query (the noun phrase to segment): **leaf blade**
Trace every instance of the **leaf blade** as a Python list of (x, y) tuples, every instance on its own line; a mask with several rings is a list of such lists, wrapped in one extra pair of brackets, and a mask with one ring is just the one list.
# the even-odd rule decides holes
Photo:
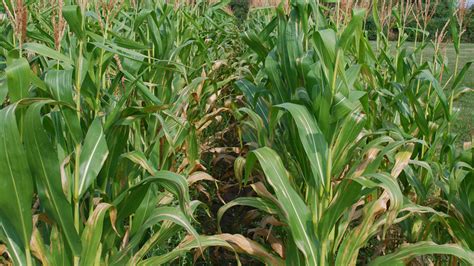
[(100, 121), (97, 118), (91, 125), (87, 133), (84, 141), (83, 148), (80, 155), (80, 179), (79, 186), (80, 187), (76, 188), (77, 198), (81, 197), (94, 181), (98, 175), (108, 155), (108, 149), (107, 145)]

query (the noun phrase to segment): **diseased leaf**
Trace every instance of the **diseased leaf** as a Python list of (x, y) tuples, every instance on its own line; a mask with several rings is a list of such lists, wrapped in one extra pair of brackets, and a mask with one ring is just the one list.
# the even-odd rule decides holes
[(109, 211), (109, 214), (112, 226), (115, 226), (116, 214), (116, 210), (113, 205), (106, 203), (101, 203), (96, 206), (94, 211), (87, 221), (86, 225), (81, 237), (82, 243), (82, 251), (80, 259), (81, 265), (98, 265), (95, 263), (97, 258), (101, 259), (102, 257), (100, 250), (105, 214)]

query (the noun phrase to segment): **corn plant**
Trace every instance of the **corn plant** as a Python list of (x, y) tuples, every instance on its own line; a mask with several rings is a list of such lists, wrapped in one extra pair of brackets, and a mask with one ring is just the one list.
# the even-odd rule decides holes
[[(454, 101), (469, 89), (461, 85), (471, 63), (459, 66), (460, 41), (464, 25), (464, 14), (453, 2), (450, 20), (434, 39), (424, 33), (431, 15), (428, 3), (407, 1), (370, 1), (290, 1), (276, 9), (260, 8), (251, 12), (248, 21), (239, 25), (226, 7), (230, 1), (86, 0), (3, 0), (0, 16), (0, 247), (0, 263), (20, 265), (162, 265), (178, 259), (180, 264), (191, 264), (210, 247), (229, 249), (238, 262), (241, 252), (267, 265), (306, 265), (403, 264), (416, 257), (462, 265), (474, 263), (474, 242), (472, 186), (472, 148), (459, 149), (457, 137), (450, 128), (457, 116)], [(208, 172), (203, 150), (213, 146), (216, 133), (235, 117), (248, 154), (235, 160), (235, 176), (242, 186), (250, 185), (254, 193), (225, 203), (217, 212), (217, 226), (230, 209), (240, 204), (261, 211), (260, 225), (247, 231), (264, 239), (258, 242), (246, 236), (219, 231), (212, 235), (203, 235), (195, 218), (207, 213), (207, 206), (193, 198), (203, 191), (200, 182), (217, 182)], [(458, 55), (455, 69), (449, 69), (443, 50), (449, 30)], [(371, 11), (378, 31), (374, 44), (365, 35), (364, 22)], [(423, 37), (414, 49), (405, 43), (411, 30)], [(407, 243), (391, 245), (395, 232)], [(426, 58), (422, 49), (432, 46), (435, 55)], [(412, 18), (418, 8), (423, 9), (423, 18)], [(398, 31), (395, 45), (391, 42), (394, 26)], [(418, 23), (415, 30), (406, 25), (413, 19)], [(240, 93), (244, 96), (245, 106), (240, 105)]]
[[(6, 2), (4, 9), (15, 14), (8, 23), (2, 25), (1, 54), (6, 66), (1, 75), (1, 83), (3, 108), (0, 112), (2, 175), (0, 203), (0, 239), (6, 246), (10, 261), (17, 265), (33, 265), (39, 263), (47, 265), (162, 264), (179, 257), (198, 247), (203, 251), (206, 246), (222, 246), (235, 251), (252, 252), (240, 247), (244, 242), (251, 245), (263, 261), (277, 261), (258, 244), (237, 235), (200, 236), (192, 224), (194, 212), (202, 203), (190, 199), (190, 188), (195, 181), (215, 179), (200, 171), (204, 169), (200, 161), (200, 140), (205, 141), (205, 129), (215, 122), (214, 118), (228, 109), (218, 105), (223, 100), (221, 92), (234, 78), (232, 74), (233, 59), (238, 53), (237, 28), (232, 17), (223, 10), (224, 2), (210, 5), (205, 2), (177, 9), (163, 1), (105, 1), (73, 3), (59, 0), (48, 2)], [(170, 253), (167, 241), (173, 237), (182, 244)]]
[[(472, 170), (470, 165), (458, 161), (458, 153), (451, 157), (450, 162), (457, 166), (444, 171), (445, 159), (437, 160), (440, 142), (451, 135), (446, 123), (452, 119), (445, 90), (448, 85), (456, 94), (462, 91), (459, 87), (463, 73), (453, 73), (454, 83), (442, 86), (440, 66), (445, 63), (435, 54), (434, 64), (417, 64), (417, 58), (403, 47), (404, 35), (399, 36), (395, 56), (391, 57), (389, 42), (381, 29), (380, 42), (385, 44), (383, 50), (375, 52), (363, 33), (364, 10), (354, 9), (348, 23), (322, 20), (322, 8), (316, 3), (309, 4), (294, 0), (289, 15), (279, 8), (276, 20), (260, 31), (247, 34), (243, 38), (255, 52), (260, 69), (252, 75), (253, 82), (243, 79), (235, 83), (246, 97), (249, 107), (238, 110), (237, 116), (247, 118), (243, 125), (247, 133), (243, 139), (263, 148), (251, 151), (246, 160), (244, 184), (250, 181), (255, 163), (259, 161), (262, 174), (253, 178), (254, 182), (263, 181), (271, 187), (273, 195), (259, 185), (255, 190), (259, 197), (238, 199), (223, 206), (219, 212), (221, 217), (228, 208), (237, 205), (251, 206), (275, 216), (287, 226), (284, 230), (287, 264), (294, 265), (356, 264), (361, 250), (376, 234), (385, 237), (392, 226), (408, 228), (405, 234), (418, 236), (394, 253), (374, 259), (371, 264), (399, 263), (419, 255), (437, 253), (461, 258), (466, 263), (473, 262), (471, 226), (463, 222), (469, 203), (460, 207), (463, 214), (456, 214), (439, 205), (451, 203), (442, 200), (438, 206), (426, 200), (427, 192), (435, 183), (447, 181), (457, 188)], [(400, 4), (393, 9), (397, 25), (403, 29), (406, 22), (407, 7)], [(466, 199), (467, 192), (454, 190), (451, 194), (458, 204)], [(417, 221), (424, 221), (428, 225), (418, 232), (413, 232)], [(444, 227), (442, 240), (437, 237), (436, 228)], [(277, 38), (267, 38), (274, 30)], [(448, 185), (441, 185), (443, 191), (449, 191)], [(378, 5), (374, 4), (374, 17)], [(441, 246), (428, 240), (436, 240)]]

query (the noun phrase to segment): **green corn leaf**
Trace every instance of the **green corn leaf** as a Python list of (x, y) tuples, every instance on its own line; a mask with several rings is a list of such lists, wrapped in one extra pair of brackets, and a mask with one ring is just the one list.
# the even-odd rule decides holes
[(327, 187), (329, 181), (327, 172), (328, 168), (328, 145), (324, 136), (317, 123), (313, 117), (304, 106), (290, 103), (285, 103), (277, 106), (278, 107), (287, 110), (293, 118), (298, 129), (299, 137), (308, 158), (313, 176), (313, 180), (308, 180), (309, 184), (313, 184), (317, 187)]
[(69, 29), (76, 34), (79, 38), (83, 38), (84, 37), (83, 20), (82, 14), (80, 9), (79, 6), (75, 5), (70, 5), (64, 7), (62, 12), (65, 19), (67, 21), (69, 25)]
[[(297, 62), (302, 56), (302, 36), (300, 27), (296, 17), (296, 15), (293, 11), (290, 15), (290, 20), (286, 23), (281, 20), (279, 30), (280, 31), (278, 43), (277, 47), (280, 58), (283, 73), (287, 82), (287, 87), (285, 89), (290, 89), (290, 92), (294, 92), (298, 86), (298, 81)], [(280, 19), (283, 20), (282, 14), (279, 14)]]
[(191, 169), (195, 167), (196, 163), (198, 163), (200, 158), (199, 151), (198, 142), (197, 144), (198, 139), (196, 133), (195, 127), (191, 127), (193, 128), (190, 128), (189, 132), (186, 138), (186, 147), (187, 147), (186, 151), (186, 155), (189, 162), (189, 169)]
[(134, 31), (137, 31), (139, 27), (151, 13), (153, 10), (143, 8), (137, 15), (135, 18), (134, 25)]
[[(372, 8), (372, 15), (374, 23), (378, 32), (382, 32), (380, 20), (379, 16), (379, 12), (378, 8)], [(379, 0), (373, 0), (373, 6), (378, 7), (378, 4)]]
[(147, 177), (135, 185), (131, 187), (122, 193), (115, 199), (114, 203), (119, 211), (118, 221), (119, 221), (136, 211), (145, 196), (149, 184), (155, 183), (163, 187), (177, 197), (179, 201), (182, 212), (189, 214), (189, 206), (190, 202), (189, 189), (186, 178), (178, 174), (168, 171), (155, 171), (153, 175)]
[(365, 10), (363, 9), (354, 9), (351, 20), (343, 32), (341, 36), (338, 44), (341, 48), (345, 50), (347, 49), (349, 44), (353, 43), (357, 43), (356, 42), (352, 42), (350, 41), (352, 40), (350, 39), (360, 37), (355, 34), (361, 34), (361, 30), (363, 21), (365, 16)]
[(197, 232), (191, 224), (187, 217), (179, 208), (163, 206), (164, 207), (159, 207), (153, 210), (146, 221), (140, 225), (140, 228), (135, 235), (135, 239), (141, 239), (148, 228), (151, 228), (161, 222), (165, 221), (169, 221), (182, 227), (187, 230), (188, 233), (192, 235), (196, 238), (199, 236)]
[(261, 116), (260, 116), (252, 110), (244, 107), (239, 109), (239, 111), (244, 113), (247, 114), (250, 119), (250, 121), (244, 123), (252, 127), (257, 135), (257, 139), (256, 140), (259, 144), (263, 146), (267, 143), (268, 143), (267, 138), (267, 129), (266, 129), (264, 121)]
[(125, 48), (120, 47), (114, 43), (107, 41), (105, 42), (108, 44), (103, 44), (99, 42), (92, 42), (91, 44), (95, 46), (111, 53), (117, 54), (121, 56), (125, 57), (131, 60), (138, 61), (143, 63), (147, 62), (145, 61), (146, 59), (155, 60), (152, 58), (148, 58), (144, 55), (136, 51)]
[(0, 103), (2, 103), (4, 102), (6, 97), (8, 93), (8, 88), (7, 81), (6, 77), (2, 74), (0, 74)]
[(2, 218), (0, 221), (0, 240), (8, 246), (6, 251), (16, 266), (17, 265), (26, 265), (26, 259), (25, 250), (23, 246), (21, 238), (15, 233), (15, 229), (7, 220)]
[[(21, 249), (28, 250), (30, 238), (32, 233), (32, 219), (31, 204), (33, 197), (33, 181), (27, 160), (26, 153), (23, 147), (17, 125), (15, 114), (16, 105), (10, 105), (0, 111), (0, 175), (2, 179), (0, 183), (0, 217), (2, 221), (9, 221), (13, 230), (12, 234), (17, 235), (20, 242), (16, 243)], [(29, 254), (24, 255), (29, 256)]]
[(468, 72), (471, 66), (474, 62), (474, 61), (470, 61), (466, 63), (465, 64), (461, 70), (455, 78), (455, 79), (452, 85), (452, 90), (455, 90), (460, 86), (461, 82), (465, 80), (465, 76)]
[(263, 61), (266, 57), (269, 51), (269, 49), (264, 46), (264, 42), (260, 38), (255, 32), (251, 32), (247, 31), (242, 34), (242, 38), (247, 44), (250, 48), (256, 52), (259, 57), (259, 60)]
[(245, 79), (242, 79), (235, 82), (236, 87), (237, 86), (247, 99), (247, 100), (250, 104), (257, 114), (258, 114), (263, 118), (267, 117), (268, 109), (262, 99), (262, 98), (258, 97), (257, 93), (260, 91), (256, 86), (249, 81)]
[(23, 58), (15, 59), (9, 64), (6, 70), (7, 83), (8, 87), (9, 96), (13, 102), (23, 99), (28, 97), (31, 80), (32, 73), (31, 72), (30, 66), (27, 60)]
[(124, 126), (120, 126), (118, 127), (114, 127), (104, 134), (106, 134), (107, 146), (111, 148), (109, 148), (109, 154), (100, 175), (102, 183), (106, 183), (106, 179), (111, 179), (115, 177), (119, 169), (120, 161), (120, 157), (124, 150), (127, 144), (128, 128)]
[(58, 160), (58, 154), (43, 127), (40, 113), (42, 108), (47, 102), (36, 102), (28, 108), (25, 117), (25, 146), (27, 153), (27, 157), (30, 163), (32, 172), (37, 184), (37, 190), (42, 204), (44, 204), (47, 213), (57, 222), (69, 245), (74, 255), (80, 255), (81, 246), (79, 236), (74, 228), (72, 212), (72, 206), (67, 200), (62, 190), (60, 170), (60, 164)]
[[(381, 218), (380, 218), (385, 226), (385, 230), (393, 223), (403, 204), (403, 195), (398, 184), (396, 179), (384, 173), (377, 173), (363, 177), (355, 178), (354, 180), (366, 188), (375, 188), (380, 187), (384, 189), (384, 194), (378, 199), (367, 204), (364, 210), (364, 216), (361, 223), (347, 235), (343, 239), (338, 251), (336, 258), (336, 265), (350, 265), (355, 263), (359, 254), (359, 250), (365, 245), (370, 238), (378, 229), (376, 222), (378, 212), (383, 211), (387, 214)], [(387, 205), (388, 200), (391, 203), (387, 210), (382, 206)]]
[[(136, 85), (138, 89), (143, 95), (146, 98), (154, 104), (158, 106), (162, 105), (162, 102), (152, 93), (150, 91), (141, 81), (137, 80)], [(132, 74), (124, 70), (123, 72), (126, 77), (132, 80), (135, 80)]]
[(151, 214), (155, 207), (158, 198), (152, 187), (147, 191), (147, 192), (143, 200), (139, 206), (136, 210), (134, 214), (132, 223), (131, 224), (130, 235), (134, 235), (145, 221), (146, 221)]
[(419, 75), (418, 78), (421, 80), (430, 82), (435, 91), (436, 92), (445, 112), (445, 113), (449, 118), (449, 109), (448, 100), (445, 94), (438, 81), (433, 75), (432, 73), (427, 70), (423, 70)]
[(315, 33), (313, 38), (313, 42), (317, 52), (322, 60), (324, 60), (324, 65), (332, 71), (334, 70), (334, 65), (336, 58), (337, 39), (336, 32), (331, 29), (323, 29), (325, 30), (320, 30)]
[[(145, 184), (139, 183), (139, 184), (132, 186), (119, 194), (112, 203), (117, 208), (118, 212), (117, 221), (120, 223), (124, 219), (128, 217), (135, 212), (140, 205), (144, 198), (147, 192), (150, 188), (149, 184)], [(120, 226), (117, 230), (121, 230)]]
[(189, 204), (190, 202), (189, 189), (186, 178), (181, 175), (168, 171), (158, 171), (152, 176), (148, 177), (143, 181), (146, 183), (152, 182), (156, 182), (163, 186), (166, 189), (175, 195), (179, 200), (180, 205), (183, 212), (190, 215)]
[(360, 195), (362, 187), (359, 183), (348, 180), (344, 180), (338, 187), (338, 189), (333, 199), (328, 208), (324, 212), (322, 217), (318, 223), (318, 231), (321, 241), (325, 241), (328, 237), (330, 233), (337, 221), (343, 214), (347, 210), (360, 199)]
[(183, 206), (190, 202), (189, 195), (189, 190), (188, 185), (186, 179), (181, 175), (168, 171), (160, 171), (156, 170), (142, 152), (136, 151), (128, 153), (121, 155), (124, 157), (139, 165), (148, 172), (151, 176), (144, 179), (141, 183), (148, 183), (152, 182), (157, 181), (169, 191), (175, 195), (182, 200)]
[(455, 1), (450, 1), (449, 4), (449, 10), (451, 14), (450, 21), (449, 19), (450, 33), (451, 33), (454, 46), (456, 54), (460, 55), (460, 43), (461, 39), (460, 37), (462, 33), (459, 32), (459, 28), (460, 28), (457, 16), (457, 14), (459, 11), (458, 6), (455, 6), (459, 3)]
[[(215, 236), (198, 236), (198, 238), (194, 238), (183, 243), (181, 243), (180, 247), (175, 249), (172, 251), (164, 255), (152, 257), (147, 259), (143, 261), (138, 264), (140, 266), (145, 266), (162, 265), (166, 264), (175, 259), (189, 252), (193, 249), (199, 248), (199, 247), (203, 248), (210, 247), (225, 247), (231, 250), (233, 250), (232, 246), (224, 240)], [(200, 246), (198, 243), (198, 239), (199, 240)]]
[(432, 242), (417, 242), (419, 243), (405, 245), (395, 252), (394, 253), (379, 257), (374, 260), (368, 265), (404, 265), (408, 262), (413, 258), (417, 256), (427, 255), (432, 254), (442, 254), (455, 256), (464, 260), (469, 264), (474, 263), (474, 252), (471, 251), (454, 244), (449, 244), (439, 245)]
[(293, 188), (291, 184), (287, 173), (280, 158), (277, 153), (269, 148), (265, 147), (252, 151), (247, 158), (246, 175), (248, 176), (256, 161), (258, 159), (268, 181), (275, 191), (277, 198), (281, 204), (292, 235), (298, 247), (305, 256), (307, 265), (317, 265), (318, 257), (318, 242), (313, 231), (311, 215), (309, 209), (299, 195)]
[[(114, 257), (111, 260), (113, 264), (120, 263), (118, 262), (128, 258), (129, 260), (129, 265), (137, 265), (140, 260), (153, 248), (158, 245), (162, 244), (163, 242), (167, 241), (176, 234), (178, 233), (181, 228), (181, 226), (169, 220), (164, 220), (160, 227), (159, 231), (158, 231), (146, 241), (146, 243), (142, 245), (139, 251), (133, 254), (133, 257), (127, 256), (127, 253), (131, 253), (131, 249), (132, 250), (142, 243), (142, 236), (140, 235), (137, 237), (132, 237), (128, 245), (125, 250)], [(193, 214), (196, 210), (202, 203), (198, 201), (191, 201), (190, 206)], [(143, 230), (143, 228), (139, 227), (144, 223), (140, 223), (136, 228)], [(152, 212), (156, 206), (151, 206), (154, 208), (149, 208)]]
[[(181, 243), (179, 247), (164, 255), (150, 258), (138, 264), (141, 266), (165, 264), (194, 249), (199, 248), (204, 248), (214, 246), (223, 247), (235, 252), (245, 253), (257, 258), (266, 265), (271, 265), (280, 266), (284, 265), (283, 261), (270, 253), (263, 247), (257, 243), (240, 235), (220, 234), (221, 235), (207, 236), (198, 236), (198, 238), (186, 239)], [(238, 257), (236, 253), (236, 257), (238, 261)]]
[(108, 150), (107, 145), (100, 121), (96, 118), (90, 126), (85, 138), (83, 146), (81, 150), (79, 162), (80, 162), (80, 180), (79, 185), (76, 189), (76, 197), (79, 198), (83, 195), (92, 184), (94, 182), (106, 159), (108, 154)]
[(348, 159), (350, 159), (348, 155), (352, 147), (354, 147), (354, 142), (364, 127), (366, 123), (367, 119), (365, 115), (360, 113), (353, 113), (346, 118), (343, 122), (338, 134), (335, 139), (332, 145), (332, 160), (333, 164), (332, 168), (333, 174), (339, 174), (342, 170)]
[(231, 201), (220, 207), (217, 213), (217, 219), (218, 231), (221, 232), (220, 222), (225, 212), (231, 208), (235, 206), (246, 206), (255, 208), (265, 212), (269, 214), (278, 214), (280, 213), (277, 206), (272, 202), (268, 200), (256, 197), (240, 197)]
[(44, 79), (50, 93), (55, 100), (69, 104), (72, 106), (76, 105), (73, 99), (73, 85), (72, 87), (73, 82), (72, 78), (73, 72), (72, 70), (49, 70), (46, 74)]
[(265, 71), (272, 84), (272, 89), (273, 97), (275, 97), (275, 102), (282, 103), (288, 101), (290, 97), (289, 96), (291, 92), (286, 87), (283, 82), (282, 78), (281, 78), (283, 74), (280, 66), (278, 63), (276, 52), (272, 51), (267, 57), (265, 61)]
[[(45, 78), (45, 82), (48, 88), (50, 93), (56, 101), (64, 102), (71, 106), (75, 107), (75, 103), (73, 99), (73, 89), (72, 70), (51, 70), (46, 73)], [(83, 137), (82, 131), (79, 119), (77, 115), (77, 110), (66, 107), (60, 106), (61, 113), (64, 117), (64, 122), (69, 131), (72, 138), (75, 144), (79, 144)]]
[(92, 214), (89, 218), (87, 222), (83, 232), (81, 236), (82, 244), (82, 252), (80, 261), (81, 265), (98, 265), (95, 260), (102, 258), (101, 249), (101, 242), (105, 215), (108, 211), (110, 216), (112, 226), (115, 226), (116, 210), (114, 206), (110, 204), (106, 203), (99, 203), (95, 208)]
[(334, 102), (332, 114), (330, 120), (333, 123), (338, 121), (342, 119), (347, 116), (347, 114), (354, 111), (357, 107), (356, 103), (353, 102), (344, 96), (342, 93), (338, 92), (334, 97), (335, 102)]
[(179, 209), (175, 207), (159, 207), (152, 211), (152, 212), (148, 219), (143, 223), (142, 228), (149, 228), (153, 226), (162, 221), (168, 220), (174, 223), (179, 225), (187, 230), (191, 234), (197, 238), (198, 234), (184, 213)]
[(42, 44), (38, 43), (27, 43), (23, 45), (24, 49), (34, 53), (36, 53), (43, 56), (48, 57), (55, 60), (62, 61), (69, 65), (73, 65), (73, 61), (68, 57), (55, 50), (52, 49)]
[(138, 165), (147, 171), (150, 175), (154, 175), (157, 171), (151, 164), (142, 152), (138, 151), (131, 151), (133, 152), (126, 153), (121, 155), (121, 157), (129, 159), (129, 160)]

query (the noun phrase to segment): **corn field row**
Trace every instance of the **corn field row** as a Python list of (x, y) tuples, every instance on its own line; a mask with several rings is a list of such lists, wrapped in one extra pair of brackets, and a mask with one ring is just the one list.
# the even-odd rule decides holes
[[(463, 80), (473, 61), (461, 66), (459, 56), (465, 8), (452, 0), (450, 21), (434, 36), (427, 36), (426, 29), (436, 1), (319, 1), (291, 0), (287, 6), (252, 10), (247, 21), (239, 25), (227, 7), (229, 1), (194, 1), (190, 6), (164, 0), (2, 0), (0, 39), (0, 264), (10, 265), (405, 265), (474, 265), (474, 200), (473, 151), (471, 143), (460, 143), (452, 127), (460, 112), (455, 107), (456, 99), (474, 90), (463, 85)], [(368, 14), (374, 17), (378, 33), (375, 43), (368, 40), (364, 27)], [(444, 48), (451, 41), (458, 55), (454, 69), (449, 68)], [(405, 39), (410, 30), (424, 37), (413, 45)], [(410, 14), (417, 14), (417, 28), (405, 27)], [(395, 44), (388, 41), (393, 28), (398, 32)], [(432, 57), (422, 54), (426, 47), (435, 48)]]
[[(255, 7), (261, 7), (278, 6), (278, 5), (283, 2), (280, 0), (248, 0), (250, 6)], [(193, 0), (168, 0), (168, 3), (173, 3), (171, 2), (178, 3), (182, 3), (186, 4), (195, 5), (197, 1)], [(209, 3), (214, 4), (220, 1), (218, 0), (210, 0)], [(288, 1), (283, 1), (284, 4), (288, 4)]]

